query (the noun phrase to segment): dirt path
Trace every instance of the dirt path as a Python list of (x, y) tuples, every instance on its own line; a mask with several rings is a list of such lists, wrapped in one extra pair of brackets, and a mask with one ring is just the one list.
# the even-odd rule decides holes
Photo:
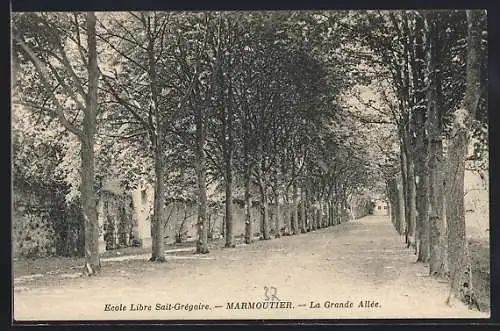
[[(17, 320), (154, 319), (283, 319), (392, 318), (489, 318), (487, 314), (469, 310), (461, 302), (454, 301), (449, 308), (444, 302), (448, 293), (447, 285), (427, 276), (427, 266), (415, 263), (415, 256), (405, 248), (386, 217), (372, 216), (333, 227), (301, 235), (256, 243), (231, 249), (216, 250), (199, 258), (195, 255), (173, 258), (163, 265), (140, 260), (122, 261), (103, 265), (103, 275), (93, 279), (66, 279), (56, 286), (52, 284), (23, 291), (14, 290), (14, 315)], [(265, 302), (274, 292), (282, 303), (267, 309), (257, 309), (262, 303), (256, 304), (255, 309), (248, 309), (252, 302)], [(121, 311), (105, 311), (106, 304), (115, 307), (126, 307)], [(136, 307), (151, 307), (151, 311), (147, 310), (130, 311), (132, 303)], [(359, 307), (360, 302), (367, 304), (373, 307)], [(243, 305), (236, 302), (245, 302), (246, 309), (240, 309)], [(201, 306), (209, 309), (195, 310)]]

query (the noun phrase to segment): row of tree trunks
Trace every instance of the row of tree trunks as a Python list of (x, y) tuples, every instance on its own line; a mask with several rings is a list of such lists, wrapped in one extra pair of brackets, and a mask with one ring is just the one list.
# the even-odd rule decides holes
[[(269, 209), (269, 204), (260, 206), (262, 212), (266, 210), (268, 222), (273, 220), (273, 226), (276, 238), (282, 235), (294, 235), (300, 232), (305, 233), (310, 229), (318, 229), (338, 224), (342, 221), (348, 219), (347, 214), (342, 217), (337, 218), (335, 210), (339, 208), (332, 200), (320, 203), (312, 203), (311, 207), (307, 208), (307, 204), (305, 200), (296, 203), (297, 207), (295, 208), (293, 203), (291, 204), (285, 202), (286, 208), (282, 209), (281, 203), (276, 204), (276, 201), (280, 201), (279, 197), (275, 196), (273, 201), (275, 208), (272, 214)], [(245, 206), (245, 219), (250, 221), (250, 212)], [(263, 226), (264, 214), (261, 214), (261, 230), (264, 230)], [(297, 224), (297, 232), (293, 231), (294, 223)], [(347, 208), (345, 206), (340, 208), (345, 211)], [(300, 194), (305, 197), (305, 191)], [(249, 207), (249, 203), (244, 205)], [(296, 216), (297, 221), (293, 220)]]
[[(311, 201), (308, 199), (311, 198), (306, 186), (302, 187), (296, 182), (293, 181), (282, 197), (278, 188), (277, 183), (273, 183), (272, 198), (270, 202), (269, 181), (264, 173), (265, 166), (261, 159), (260, 161), (261, 166), (257, 168), (255, 175), (260, 193), (260, 228), (261, 240), (266, 240), (271, 239), (270, 233), (272, 227), (276, 238), (282, 235), (294, 235), (340, 223), (347, 218), (335, 210), (346, 210), (347, 206), (345, 200), (342, 206), (335, 206), (339, 202), (334, 202), (333, 198), (323, 202)], [(251, 199), (250, 189), (252, 180), (250, 167), (248, 167), (245, 178), (245, 200), (244, 204), (245, 214), (245, 242), (248, 244), (252, 242)], [(227, 223), (228, 214), (226, 209), (225, 224), (226, 232), (226, 237), (228, 232)], [(271, 214), (269, 203), (271, 202), (276, 206)], [(285, 202), (286, 208), (282, 209), (281, 205), (281, 201)], [(227, 208), (228, 201), (226, 199), (226, 208)]]
[[(388, 185), (388, 191), (390, 196), (393, 222), (397, 232), (404, 230), (406, 246), (414, 249), (418, 261), (425, 262), (429, 260), (430, 254), (429, 202), (430, 183), (429, 172), (429, 137), (426, 129), (428, 105), (426, 101), (428, 92), (426, 84), (425, 52), (428, 42), (425, 32), (425, 21), (423, 16), (419, 15), (408, 16), (407, 12), (402, 12), (399, 23), (402, 30), (397, 30), (407, 36), (402, 45), (401, 64), (397, 66), (395, 80), (398, 90), (399, 109), (401, 114), (401, 120), (399, 124), (401, 185), (398, 185), (393, 179)], [(393, 23), (398, 26), (396, 17), (392, 16)], [(414, 26), (410, 28), (410, 20), (413, 20)]]
[(401, 212), (397, 225), (396, 230), (401, 231), (404, 227), (405, 242), (407, 246), (413, 248), (418, 261), (425, 262), (429, 261), (430, 253), (429, 206), (429, 195), (430, 189), (428, 141), (424, 135), (425, 121), (422, 114), (416, 113), (416, 126), (419, 133), (416, 136), (416, 146), (410, 155), (407, 147), (401, 147), (401, 189), (395, 189), (399, 198), (392, 201), (393, 209), (397, 204), (397, 209)]
[[(345, 221), (354, 216), (348, 213), (349, 210), (345, 194), (341, 197), (334, 198), (333, 192), (328, 196), (322, 198), (319, 194), (315, 197), (311, 196), (307, 186), (299, 187), (298, 183), (292, 183), (281, 199), (276, 183), (274, 183), (272, 195), (272, 203), (276, 206), (272, 213), (269, 204), (269, 190), (265, 190), (267, 181), (266, 176), (262, 175), (264, 167), (257, 171), (258, 186), (260, 191), (261, 210), (260, 217), (260, 228), (261, 240), (265, 240), (270, 239), (270, 231), (272, 227), (276, 238), (282, 235), (294, 235), (338, 224)], [(250, 195), (249, 191), (250, 181), (247, 180), (245, 198), (245, 217), (246, 223), (245, 242), (249, 243), (251, 223), (250, 212)], [(281, 201), (284, 201), (285, 208), (283, 210)]]
[[(481, 37), (481, 10), (467, 10), (468, 33), (467, 42), (466, 88), (462, 105), (454, 112), (445, 155), (443, 137), (444, 133), (443, 116), (445, 112), (440, 78), (441, 70), (438, 65), (442, 47), (440, 39), (440, 20), (431, 16), (439, 14), (428, 12), (413, 15), (413, 38), (404, 39), (401, 62), (395, 68), (394, 80), (398, 90), (398, 100), (402, 119), (399, 123), (401, 186), (393, 179), (387, 179), (387, 190), (391, 206), (391, 218), (395, 227), (398, 232), (404, 229), (405, 240), (408, 246), (415, 246), (418, 262), (429, 262), (431, 276), (451, 276), (451, 285), (450, 294), (458, 293), (461, 286), (469, 300), (473, 297), (471, 279), (470, 261), (468, 256), (465, 224), (464, 197), (464, 182), (465, 162), (469, 142), (468, 135), (475, 117), (481, 93), (480, 67)], [(405, 35), (410, 35), (407, 13), (403, 12), (398, 22), (392, 16), (395, 27), (401, 27)]]
[[(286, 208), (282, 209), (281, 203), (276, 205), (277, 197), (274, 197), (273, 203), (276, 207), (271, 214), (268, 203), (265, 208), (261, 206), (261, 220), (260, 225), (262, 230), (264, 216), (263, 211), (266, 210), (268, 220), (273, 222), (274, 235), (277, 239), (282, 235), (294, 235), (300, 232), (294, 233), (292, 227), (292, 233), (286, 230), (286, 224), (293, 224), (293, 217), (297, 216), (298, 230), (303, 233), (313, 230), (332, 226), (340, 223), (348, 219), (346, 209), (336, 205), (332, 200), (321, 203), (313, 203), (311, 207), (307, 208), (305, 199), (297, 204), (297, 209), (293, 210), (293, 204), (286, 204)], [(344, 209), (344, 217), (336, 217), (335, 209)], [(245, 206), (245, 220), (249, 220), (250, 211)], [(262, 235), (261, 239), (265, 239)]]

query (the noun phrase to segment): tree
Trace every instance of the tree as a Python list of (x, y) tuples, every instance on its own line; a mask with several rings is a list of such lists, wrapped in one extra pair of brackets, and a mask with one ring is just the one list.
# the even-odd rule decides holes
[[(26, 66), (24, 70), (33, 69), (39, 84), (32, 87), (23, 84), (22, 80), (18, 80), (20, 104), (35, 110), (44, 112), (57, 119), (66, 129), (77, 137), (80, 143), (81, 173), (80, 191), (83, 215), (85, 223), (85, 264), (84, 273), (91, 277), (100, 271), (99, 246), (99, 227), (97, 217), (94, 164), (94, 146), (96, 130), (98, 80), (99, 76), (97, 60), (96, 27), (96, 18), (94, 12), (87, 12), (86, 19), (87, 50), (85, 54), (81, 38), (81, 28), (78, 14), (73, 15), (74, 21), (69, 20), (70, 15), (62, 14), (19, 14), (14, 19), (14, 37), (19, 63)], [(87, 68), (87, 89), (85, 90), (83, 81), (79, 74), (82, 68)], [(80, 57), (80, 64), (76, 58), (72, 65), (74, 57), (71, 53), (75, 48)], [(63, 23), (71, 29), (67, 33), (61, 32)], [(83, 111), (80, 124), (75, 121)], [(67, 119), (74, 116), (75, 120)], [(51, 106), (45, 106), (48, 101)], [(70, 36), (75, 31), (75, 35)]]
[(438, 17), (430, 12), (426, 12), (425, 16), (426, 30), (428, 31), (427, 40), (427, 77), (428, 81), (427, 92), (427, 110), (428, 114), (427, 129), (429, 136), (429, 201), (430, 248), (429, 265), (431, 275), (445, 276), (446, 270), (446, 250), (443, 236), (446, 228), (446, 224), (444, 218), (444, 211), (443, 170), (443, 142), (442, 138), (443, 126), (440, 98), (438, 94), (440, 85), (439, 76), (436, 72), (440, 56), (440, 42), (438, 32), (441, 25)]
[[(188, 41), (183, 39), (181, 33), (177, 37), (178, 52), (176, 58), (181, 70), (178, 74), (186, 77), (191, 86), (185, 87), (190, 91), (189, 104), (193, 110), (195, 131), (194, 147), (188, 140), (184, 139), (184, 143), (194, 150), (195, 157), (193, 162), (196, 173), (198, 190), (198, 215), (197, 230), (198, 236), (196, 252), (203, 254), (208, 253), (207, 193), (207, 170), (206, 161), (208, 109), (214, 93), (214, 74), (212, 68), (213, 61), (207, 51), (208, 41), (209, 37), (213, 29), (213, 25), (211, 28), (212, 18), (207, 14), (202, 15), (193, 15), (189, 21), (189, 16), (185, 25), (184, 23), (182, 32), (190, 32), (192, 40)], [(189, 29), (189, 26), (198, 27), (198, 30)], [(193, 36), (194, 33), (202, 33), (198, 38), (197, 34)]]
[[(455, 293), (463, 283), (472, 286), (470, 279), (471, 275), (470, 264), (468, 257), (465, 224), (464, 201), (464, 184), (465, 158), (467, 154), (468, 140), (468, 132), (472, 125), (472, 120), (475, 118), (481, 94), (481, 27), (481, 19), (485, 12), (479, 10), (467, 10), (467, 55), (466, 78), (466, 87), (462, 105), (455, 110), (450, 140), (448, 148), (448, 166), (446, 186), (447, 201), (451, 201), (455, 203), (446, 203), (448, 254), (448, 263), (452, 272), (451, 293)], [(469, 292), (469, 300), (472, 300), (472, 296)]]
[[(120, 110), (117, 114), (121, 128), (125, 131), (128, 138), (148, 136), (154, 165), (155, 185), (153, 219), (151, 224), (152, 244), (152, 252), (151, 261), (165, 262), (164, 247), (164, 225), (165, 187), (164, 177), (166, 172), (167, 140), (167, 122), (171, 117), (173, 107), (171, 97), (162, 93), (162, 82), (166, 77), (160, 78), (165, 71), (163, 57), (166, 50), (164, 37), (168, 28), (169, 18), (168, 14), (152, 13), (147, 12), (135, 13), (131, 12), (127, 15), (113, 16), (109, 21), (100, 22), (104, 32), (98, 36), (116, 54), (114, 58), (115, 63), (120, 64), (120, 73), (115, 69), (115, 77), (103, 74), (104, 82), (108, 92), (117, 104), (121, 106), (126, 112)], [(112, 26), (116, 26), (121, 33), (117, 34)], [(139, 32), (137, 38), (133, 32)], [(132, 20), (126, 24), (127, 18)], [(116, 85), (120, 85), (120, 89), (116, 89)], [(138, 79), (140, 84), (134, 84)], [(132, 54), (128, 54), (131, 48)]]
[[(482, 54), (485, 44), (481, 37), (484, 32), (485, 17), (479, 12), (467, 12), (468, 27), (465, 23), (466, 16), (464, 11), (424, 12), (416, 11), (359, 13), (356, 26), (346, 26), (359, 36), (360, 45), (367, 47), (372, 53), (367, 59), (375, 66), (380, 64), (383, 71), (382, 78), (388, 73), (387, 80), (394, 89), (395, 103), (383, 93), (386, 100), (393, 112), (399, 130), (402, 183), (406, 204), (406, 236), (410, 238), (415, 226), (416, 246), (419, 261), (430, 259), (430, 274), (445, 276), (447, 272), (447, 262), (452, 264), (452, 293), (456, 292), (458, 284), (467, 284), (469, 293), (472, 286), (469, 281), (464, 281), (464, 272), (470, 276), (467, 265), (463, 196), (463, 175), (469, 142), (468, 135), (481, 136), (478, 122), (483, 121), (481, 114), (484, 110), (485, 94), (481, 83), (485, 82), (485, 58)], [(397, 183), (392, 180), (390, 194), (395, 201)], [(364, 53), (362, 48), (357, 50), (360, 56)], [(462, 69), (467, 61), (467, 71)], [(471, 16), (475, 23), (471, 25)], [(445, 145), (449, 146), (445, 154)], [(417, 223), (412, 222), (416, 216)]]

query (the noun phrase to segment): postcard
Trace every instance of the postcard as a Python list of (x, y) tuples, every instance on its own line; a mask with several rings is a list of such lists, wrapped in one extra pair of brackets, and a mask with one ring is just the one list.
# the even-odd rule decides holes
[(488, 319), (490, 315), (488, 84), (488, 26), (486, 10), (412, 10), (149, 11), (53, 12), (11, 12), (12, 72), (11, 117), (13, 198), (12, 213), (13, 318), (15, 322), (150, 320), (160, 321), (257, 320), (429, 319), (436, 318)]

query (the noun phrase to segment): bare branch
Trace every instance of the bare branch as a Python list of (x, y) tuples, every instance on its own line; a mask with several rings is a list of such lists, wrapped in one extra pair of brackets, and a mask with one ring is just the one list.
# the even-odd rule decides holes
[(134, 108), (135, 106), (132, 105), (119, 96), (119, 95), (112, 85), (108, 80), (108, 76), (104, 75), (101, 71), (101, 74), (103, 78), (104, 83), (108, 86), (109, 90), (118, 103), (127, 109), (133, 116), (135, 118), (146, 128), (150, 130), (154, 130), (154, 128), (144, 119), (138, 114)]
[(87, 52), (87, 51), (83, 46), (81, 39), (79, 26), (78, 17), (78, 13), (74, 13), (74, 21), (76, 28), (76, 39), (75, 41), (71, 35), (72, 34), (68, 34), (68, 37), (75, 42), (76, 42), (79, 52), (81, 60), (83, 64), (86, 64), (86, 58), (83, 51)]
[(128, 55), (121, 51), (110, 42), (105, 38), (98, 34), (97, 36), (102, 40), (106, 42), (111, 48), (121, 56), (122, 56), (135, 65), (142, 70), (146, 72), (148, 72), (148, 69), (144, 66), (138, 62), (133, 59), (129, 56)]
[(46, 61), (47, 65), (59, 84), (64, 90), (67, 95), (76, 103), (79, 108), (84, 109), (85, 109), (85, 105), (82, 104), (78, 99), (75, 94), (64, 81), (52, 64), (48, 61)]
[(39, 75), (42, 82), (47, 91), (52, 92), (53, 100), (57, 108), (56, 109), (52, 109), (40, 106), (34, 104), (30, 104), (30, 107), (46, 111), (50, 114), (57, 117), (60, 121), (63, 126), (78, 137), (81, 138), (83, 137), (83, 132), (76, 127), (70, 122), (68, 121), (63, 112), (63, 108), (52, 90), (52, 88), (49, 83), (48, 75), (46, 66), (44, 64), (36, 55), (27, 44), (26, 44), (18, 37), (14, 35), (14, 38), (29, 57)]
[(365, 124), (389, 124), (393, 125), (397, 124), (392, 121), (383, 120), (379, 120), (371, 118), (369, 118), (357, 115), (354, 112), (350, 111), (349, 110), (349, 115), (355, 118), (361, 122)]
[[(57, 59), (62, 63), (70, 75), (78, 91), (85, 101), (87, 94), (83, 88), (83, 85), (80, 79), (76, 74), (67, 56), (65, 49), (60, 40), (60, 36), (53, 34), (54, 38), (56, 41), (56, 45), (60, 52), (61, 56), (62, 57)], [(50, 28), (47, 22), (43, 20), (43, 23), (46, 27)], [(84, 60), (83, 65), (87, 64)], [(75, 102), (77, 102), (75, 98)]]
[(30, 102), (20, 102), (19, 104), (27, 107), (36, 109), (41, 110), (46, 112), (50, 115), (58, 118), (61, 123), (66, 129), (74, 134), (79, 138), (83, 136), (83, 132), (77, 128), (74, 124), (67, 120), (64, 114), (62, 109), (55, 109), (38, 105)]

